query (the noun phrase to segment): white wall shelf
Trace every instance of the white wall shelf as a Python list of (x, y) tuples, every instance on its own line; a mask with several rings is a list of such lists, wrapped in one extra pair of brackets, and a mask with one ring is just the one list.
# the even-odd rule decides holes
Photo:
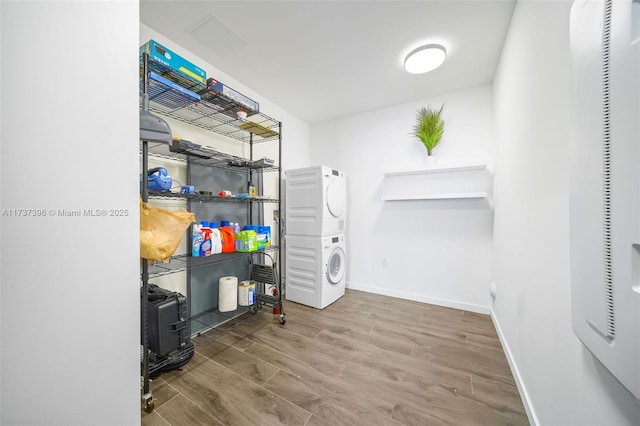
[(400, 170), (385, 171), (381, 199), (387, 201), (435, 200), (442, 199), (488, 199), (491, 193), (492, 181), (491, 174), (486, 163), (477, 161), (465, 163), (436, 165), (428, 167)]
[(488, 197), (488, 192), (468, 192), (466, 193), (438, 193), (426, 194), (404, 195), (386, 195), (382, 197), (382, 201), (400, 201), (423, 200), (450, 199), (463, 199), (484, 198)]
[(397, 170), (385, 171), (384, 175), (388, 177), (393, 176), (401, 176), (416, 175), (436, 173), (454, 172), (486, 169), (488, 165), (481, 163), (472, 163), (474, 164), (451, 165), (438, 165), (430, 167), (426, 167), (417, 169)]

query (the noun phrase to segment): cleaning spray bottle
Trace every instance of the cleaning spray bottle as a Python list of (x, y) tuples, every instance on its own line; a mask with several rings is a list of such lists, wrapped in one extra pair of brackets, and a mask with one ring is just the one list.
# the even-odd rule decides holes
[(202, 224), (192, 224), (192, 257), (200, 257), (200, 251), (204, 238), (202, 230)]
[(203, 235), (203, 240), (200, 247), (200, 256), (208, 256), (212, 254), (212, 244), (211, 235), (212, 231), (210, 227), (208, 221), (201, 221), (201, 231)]

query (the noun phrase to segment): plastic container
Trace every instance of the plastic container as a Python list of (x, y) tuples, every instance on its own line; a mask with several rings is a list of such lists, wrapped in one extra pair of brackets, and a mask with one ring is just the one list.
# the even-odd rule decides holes
[(213, 230), (212, 228), (211, 238), (211, 242), (212, 244), (211, 249), (211, 253), (213, 254), (217, 254), (222, 253), (222, 237), (219, 229), (218, 228), (214, 228)]
[(226, 253), (235, 252), (235, 235), (233, 227), (229, 226), (219, 227), (219, 231), (221, 235), (222, 245), (222, 252)]
[(256, 298), (256, 291), (255, 293), (256, 281), (243, 281), (238, 284), (238, 306), (250, 306), (255, 304)]
[(241, 231), (241, 230), (238, 223), (231, 223), (231, 227), (232, 226), (234, 230), (235, 240), (235, 251), (241, 251), (239, 250), (243, 247), (242, 246), (239, 241), (239, 235)]
[(205, 221), (201, 221), (201, 231), (203, 235), (203, 240), (200, 247), (200, 256), (208, 256), (212, 254), (212, 238), (211, 240), (212, 231), (209, 226), (209, 222)]
[(192, 227), (192, 257), (200, 257), (200, 251), (202, 243), (204, 240), (204, 235), (202, 231), (202, 225), (198, 224), (194, 224)]
[(209, 222), (209, 226), (211, 229), (211, 254), (217, 254), (222, 253), (222, 239), (220, 231), (217, 222)]

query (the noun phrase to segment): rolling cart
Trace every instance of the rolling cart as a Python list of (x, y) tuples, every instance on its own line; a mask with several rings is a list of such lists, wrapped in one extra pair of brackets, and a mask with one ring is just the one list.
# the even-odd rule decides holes
[(282, 294), (281, 280), (277, 272), (277, 265), (275, 260), (269, 255), (265, 253), (260, 253), (271, 258), (272, 265), (257, 263), (252, 259), (251, 264), (251, 280), (256, 283), (256, 303), (250, 307), (251, 313), (256, 313), (257, 309), (261, 309), (266, 305), (272, 307), (274, 315), (278, 315), (279, 322), (283, 326), (286, 322)]

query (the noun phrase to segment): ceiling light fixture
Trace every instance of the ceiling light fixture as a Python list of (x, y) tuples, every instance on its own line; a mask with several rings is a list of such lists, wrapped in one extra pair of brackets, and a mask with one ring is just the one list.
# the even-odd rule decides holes
[(443, 64), (446, 58), (446, 50), (444, 46), (437, 44), (430, 44), (421, 46), (411, 51), (405, 58), (404, 65), (406, 71), (413, 74), (422, 74), (434, 70)]

